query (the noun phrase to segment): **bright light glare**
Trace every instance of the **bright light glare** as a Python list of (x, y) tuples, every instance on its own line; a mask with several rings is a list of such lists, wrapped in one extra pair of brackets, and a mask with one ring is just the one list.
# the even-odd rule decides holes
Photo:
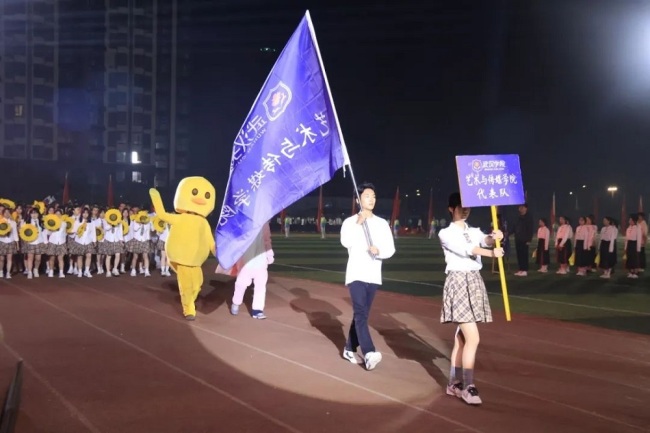
[(134, 164), (138, 164), (142, 162), (139, 159), (139, 155), (137, 151), (132, 151), (131, 154), (131, 163)]

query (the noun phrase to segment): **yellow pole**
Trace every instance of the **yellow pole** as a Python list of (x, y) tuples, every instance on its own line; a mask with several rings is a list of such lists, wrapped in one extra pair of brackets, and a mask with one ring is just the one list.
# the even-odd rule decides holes
[[(511, 321), (509, 302), (503, 262), (503, 257), (499, 257), (498, 260), (500, 278), (505, 310), (506, 320)], [(497, 217), (497, 211), (496, 206), (491, 206), (491, 211), (493, 223), (493, 227), (495, 230), (499, 228)], [(496, 240), (496, 247), (500, 248), (502, 243), (498, 240)]]

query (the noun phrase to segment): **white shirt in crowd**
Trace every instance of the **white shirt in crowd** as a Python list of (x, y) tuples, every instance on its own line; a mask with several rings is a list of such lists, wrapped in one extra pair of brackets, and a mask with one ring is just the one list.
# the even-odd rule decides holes
[(479, 228), (470, 227), (465, 223), (464, 228), (452, 222), (447, 228), (440, 230), (439, 235), (447, 266), (446, 265), (445, 273), (452, 271), (477, 271), (482, 269), (482, 265), (481, 256), (472, 254), (474, 247), (487, 247), (484, 241), (486, 236)]
[(7, 221), (10, 226), (10, 232), (5, 236), (0, 236), (0, 242), (5, 243), (18, 242), (19, 240), (17, 225), (15, 221), (11, 220), (7, 220)]
[(610, 242), (608, 250), (610, 253), (614, 252), (614, 242), (618, 236), (618, 230), (615, 226), (611, 225), (609, 226), (605, 226), (601, 228), (600, 237), (601, 241), (608, 241)]
[(74, 241), (82, 245), (88, 245), (96, 242), (96, 236), (95, 225), (91, 222), (86, 222), (86, 226), (84, 232), (79, 236), (77, 232), (83, 223), (77, 219), (76, 219), (73, 227)]
[(47, 237), (47, 242), (56, 245), (62, 245), (66, 244), (67, 240), (67, 225), (62, 220), (60, 228), (56, 231), (51, 231), (46, 229)]
[(394, 239), (388, 222), (384, 219), (375, 215), (366, 220), (372, 243), (379, 251), (379, 255), (373, 259), (368, 251), (369, 247), (362, 224), (357, 224), (358, 215), (354, 215), (345, 219), (341, 227), (340, 240), (342, 245), (348, 249), (349, 256), (346, 269), (345, 285), (358, 281), (381, 285), (382, 281), (381, 268), (383, 259), (391, 258), (395, 252)]
[(151, 223), (142, 224), (135, 221), (131, 221), (129, 233), (131, 234), (131, 238), (140, 242), (149, 241), (151, 237), (151, 233), (152, 229)]
[(109, 242), (119, 242), (124, 240), (123, 229), (122, 225), (113, 226), (106, 221), (101, 219), (101, 225), (104, 231), (104, 241)]
[(47, 239), (43, 229), (40, 224), (39, 220), (37, 219), (31, 219), (28, 221), (24, 221), (21, 223), (21, 227), (26, 224), (28, 223), (33, 225), (37, 228), (38, 234), (37, 238), (34, 241), (27, 243), (31, 245), (36, 245), (44, 243), (47, 243)]

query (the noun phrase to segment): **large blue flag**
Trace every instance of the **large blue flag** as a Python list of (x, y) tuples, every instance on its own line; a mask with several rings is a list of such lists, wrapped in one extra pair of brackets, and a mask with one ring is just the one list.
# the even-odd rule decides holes
[(225, 269), (231, 268), (251, 244), (263, 225), (279, 212), (321, 185), (329, 181), (338, 169), (350, 163), (339, 127), (334, 106), (308, 11), (273, 67), (234, 142), (229, 179), (215, 235), (219, 264)]

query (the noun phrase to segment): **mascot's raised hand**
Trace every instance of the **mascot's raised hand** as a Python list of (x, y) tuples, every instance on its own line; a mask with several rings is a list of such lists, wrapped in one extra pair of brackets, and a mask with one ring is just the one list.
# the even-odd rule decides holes
[(165, 244), (165, 250), (172, 268), (177, 275), (179, 289), (184, 316), (188, 320), (195, 320), (196, 315), (195, 304), (203, 282), (202, 264), (206, 261), (210, 253), (215, 254), (215, 243), (212, 231), (206, 218), (215, 208), (215, 187), (206, 179), (202, 177), (189, 177), (181, 180), (177, 188), (174, 200), (174, 209), (176, 213), (167, 213), (159, 193), (156, 189), (150, 189), (150, 196), (157, 216), (170, 225), (169, 234)]

